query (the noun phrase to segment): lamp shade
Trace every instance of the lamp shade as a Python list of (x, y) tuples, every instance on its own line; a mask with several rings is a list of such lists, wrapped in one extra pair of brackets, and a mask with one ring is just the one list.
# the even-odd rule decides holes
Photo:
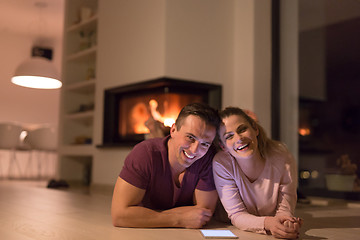
[(62, 84), (56, 70), (51, 61), (45, 58), (41, 57), (33, 57), (21, 63), (15, 71), (15, 73), (11, 80), (14, 84), (22, 86), (31, 88), (46, 89), (52, 89), (61, 88)]

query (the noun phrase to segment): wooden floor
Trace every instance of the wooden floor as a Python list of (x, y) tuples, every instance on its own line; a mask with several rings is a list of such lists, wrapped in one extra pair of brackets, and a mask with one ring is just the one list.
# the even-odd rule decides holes
[[(119, 240), (126, 239), (136, 240), (140, 239), (149, 240), (203, 239), (198, 230), (186, 229), (173, 229), (169, 228), (155, 229), (117, 228), (112, 226), (110, 217), (111, 191), (90, 190), (85, 188), (70, 188), (66, 190), (55, 190), (46, 188), (46, 182), (5, 181), (1, 179), (0, 184), (0, 240), (23, 239), (27, 240), (32, 239), (36, 240), (45, 239), (74, 239), (78, 240), (85, 239), (115, 239)], [(340, 200), (318, 199), (313, 198), (311, 204), (298, 204), (297, 214), (303, 218), (305, 222), (299, 239), (360, 239), (360, 202), (351, 203)], [(273, 239), (273, 237), (240, 231), (231, 226), (214, 222), (205, 228), (231, 229), (241, 239)]]

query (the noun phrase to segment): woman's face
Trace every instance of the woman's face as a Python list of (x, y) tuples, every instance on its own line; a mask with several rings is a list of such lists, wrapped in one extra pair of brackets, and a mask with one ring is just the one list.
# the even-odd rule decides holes
[(248, 158), (252, 156), (258, 152), (258, 145), (257, 136), (259, 132), (252, 126), (250, 124), (244, 117), (237, 115), (233, 115), (223, 119), (224, 124), (225, 126), (224, 130), (220, 131), (221, 137), (227, 151), (231, 154), (236, 158)]

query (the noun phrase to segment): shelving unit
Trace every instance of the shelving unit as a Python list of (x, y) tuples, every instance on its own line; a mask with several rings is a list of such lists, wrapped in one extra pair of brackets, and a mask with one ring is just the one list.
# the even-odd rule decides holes
[(63, 87), (61, 93), (61, 109), (59, 123), (59, 173), (60, 177), (65, 176), (73, 180), (81, 180), (88, 183), (88, 179), (84, 180), (86, 169), (76, 172), (72, 171), (72, 176), (69, 176), (69, 168), (81, 162), (86, 158), (86, 168), (92, 160), (94, 147), (93, 142), (93, 129), (95, 101), (96, 79), (97, 40), (98, 20), (98, 0), (66, 0), (65, 4), (65, 22), (64, 41), (63, 64)]
[(88, 125), (92, 124), (92, 120), (94, 116), (94, 111), (90, 110), (89, 111), (85, 111), (76, 113), (69, 114), (65, 117), (69, 120), (76, 120), (81, 121), (85, 124)]
[(96, 13), (94, 15), (87, 19), (73, 25), (69, 26), (66, 30), (67, 33), (74, 32), (82, 30), (87, 29), (91, 30), (97, 27), (97, 23), (98, 17)]
[(66, 86), (66, 90), (71, 91), (82, 93), (93, 93), (95, 89), (95, 87), (96, 79), (91, 79), (87, 81), (76, 82), (71, 84), (70, 84)]
[(67, 60), (70, 61), (74, 61), (79, 60), (77, 61), (84, 60), (90, 60), (90, 57), (94, 58), (96, 56), (91, 56), (96, 54), (96, 46), (94, 46), (92, 47), (84, 50), (80, 50), (80, 51), (67, 56)]

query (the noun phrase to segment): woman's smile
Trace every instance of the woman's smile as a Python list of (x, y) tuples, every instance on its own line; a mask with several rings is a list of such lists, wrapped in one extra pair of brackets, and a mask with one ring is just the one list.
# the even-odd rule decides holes
[(245, 145), (241, 145), (234, 150), (238, 151), (247, 150), (244, 148), (246, 148), (250, 145), (248, 144), (243, 144)]

